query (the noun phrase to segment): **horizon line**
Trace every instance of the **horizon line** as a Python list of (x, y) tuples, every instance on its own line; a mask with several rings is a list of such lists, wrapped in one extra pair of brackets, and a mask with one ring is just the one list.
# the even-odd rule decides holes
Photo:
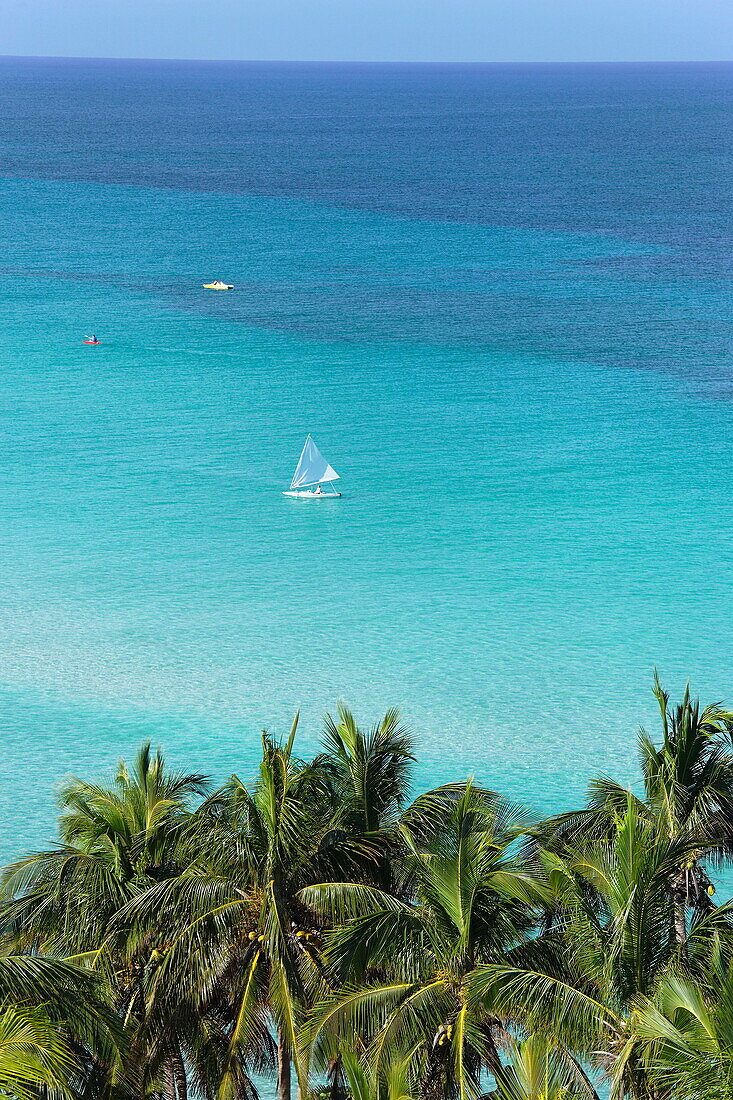
[(439, 65), (454, 66), (562, 66), (570, 65), (587, 66), (642, 66), (657, 65), (662, 66), (685, 65), (697, 66), (733, 64), (733, 58), (677, 59), (603, 59), (525, 60), (517, 59), (489, 60), (403, 59), (399, 60), (334, 58), (318, 59), (168, 57), (113, 55), (0, 54), (0, 60), (119, 61), (165, 63), (279, 65), (317, 65), (334, 66), (338, 65), (389, 66)]

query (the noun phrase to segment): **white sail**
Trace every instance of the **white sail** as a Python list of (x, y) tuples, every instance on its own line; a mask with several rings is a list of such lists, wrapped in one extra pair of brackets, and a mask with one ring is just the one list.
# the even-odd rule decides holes
[(334, 481), (340, 477), (322, 455), (309, 434), (306, 440), (292, 480), (291, 490), (326, 482)]

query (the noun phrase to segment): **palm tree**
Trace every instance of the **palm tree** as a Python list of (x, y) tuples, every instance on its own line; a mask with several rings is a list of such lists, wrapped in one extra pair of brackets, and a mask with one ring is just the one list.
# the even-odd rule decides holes
[(130, 901), (154, 884), (178, 874), (188, 858), (184, 844), (190, 799), (206, 790), (203, 776), (170, 772), (161, 754), (145, 743), (130, 770), (124, 762), (120, 763), (112, 789), (73, 778), (61, 791), (60, 845), (16, 862), (6, 869), (3, 884), (6, 900), (1, 912), (7, 941), (17, 949), (69, 958), (105, 976), (118, 1012), (131, 1036), (129, 1069), (143, 1091), (146, 1087), (145, 1051), (156, 1047), (149, 1032), (146, 986), (161, 933), (153, 929), (147, 937), (130, 937), (118, 918)]
[(338, 1097), (343, 1100), (411, 1100), (410, 1079), (410, 1066), (412, 1051), (401, 1057), (392, 1058), (382, 1074), (375, 1073), (373, 1068), (364, 1062), (353, 1047), (341, 1044), (337, 1065), (339, 1084), (343, 1083), (343, 1087), (332, 1087), (329, 1093), (330, 1097)]
[(325, 752), (324, 763), (329, 763), (337, 802), (341, 808), (340, 825), (354, 835), (375, 833), (389, 829), (395, 823), (408, 795), (411, 782), (410, 769), (415, 760), (413, 741), (406, 728), (401, 724), (399, 712), (391, 708), (366, 734), (360, 729), (352, 712), (341, 704), (338, 709), (338, 722), (327, 714), (322, 739)]
[(5, 926), (18, 945), (64, 956), (98, 951), (108, 939), (112, 917), (137, 893), (151, 883), (176, 875), (180, 870), (180, 843), (191, 797), (204, 792), (206, 784), (203, 776), (169, 772), (159, 751), (154, 755), (148, 742), (139, 751), (132, 769), (120, 762), (112, 790), (74, 777), (61, 791), (60, 845), (11, 863), (3, 874), (3, 893), (7, 900), (2, 911)]
[(407, 788), (413, 746), (392, 710), (365, 735), (349, 711), (340, 707), (338, 723), (327, 718), (323, 752), (308, 764), (294, 755), (297, 715), (288, 738), (283, 744), (264, 734), (258, 779), (251, 787), (236, 777), (207, 800), (190, 821), (185, 840), (196, 857), (178, 878), (161, 883), (130, 903), (124, 915), (143, 932), (164, 913), (173, 945), (160, 965), (150, 1004), (163, 1000), (171, 1013), (171, 989), (180, 997), (183, 989), (197, 1016), (225, 1021), (226, 1049), (214, 1063), (213, 1075), (218, 1074), (218, 1097), (228, 1100), (245, 1086), (242, 1067), (260, 1056), (262, 1069), (271, 1055), (269, 1029), (276, 1033), (278, 1095), (283, 1100), (290, 1096), (292, 1062), (302, 1094), (308, 1087), (307, 1059), (299, 1037), (307, 1006), (327, 993), (330, 979), (321, 954), (323, 922), (304, 900), (304, 887), (345, 876), (372, 880), (386, 873), (385, 828), (393, 823)]
[(30, 1100), (42, 1089), (61, 1095), (78, 1095), (92, 1087), (97, 1095), (103, 1095), (112, 1083), (108, 1075), (99, 1073), (99, 1066), (113, 1063), (120, 1050), (121, 1030), (113, 1014), (101, 995), (101, 984), (97, 978), (82, 969), (61, 961), (32, 956), (0, 954), (0, 1094)]
[(74, 1071), (74, 1060), (68, 1042), (42, 1011), (9, 1006), (0, 1010), (0, 1094), (26, 1100), (34, 1100), (41, 1087), (58, 1093), (69, 1095), (69, 1081)]
[(644, 1067), (652, 1086), (654, 1096), (671, 1100), (723, 1100), (731, 1095), (733, 1088), (733, 966), (717, 951), (702, 973), (694, 976), (674, 968), (662, 979), (651, 997), (639, 997), (634, 1009), (633, 1038), (627, 1046), (626, 1057), (635, 1059)]
[(329, 938), (326, 959), (343, 984), (342, 990), (324, 1001), (316, 1013), (312, 1035), (323, 1062), (327, 1063), (336, 1047), (355, 1042), (378, 1079), (385, 1083), (395, 1062), (406, 1062), (411, 1094), (432, 1099), (455, 1092), (462, 1098), (479, 1095), (482, 1069), (496, 1070), (499, 1065), (496, 1043), (498, 1020), (469, 994), (470, 978), (479, 964), (503, 958), (508, 948), (522, 941), (535, 922), (535, 907), (545, 898), (541, 885), (507, 851), (518, 830), (522, 815), (492, 794), (471, 786), (443, 788), (417, 799), (397, 827), (404, 854), (404, 871), (399, 897), (364, 883), (323, 883), (300, 891), (304, 901), (337, 921), (347, 919)]
[[(479, 967), (471, 979), (471, 993), (490, 1010), (531, 1032), (539, 1031), (563, 1049), (595, 1064), (613, 1079), (616, 1096), (648, 1097), (650, 1079), (636, 1053), (627, 1053), (634, 1036), (635, 1008), (639, 998), (650, 998), (670, 967), (679, 964), (683, 954), (675, 935), (669, 877), (690, 856), (689, 840), (661, 836), (647, 814), (639, 814), (636, 801), (629, 797), (624, 815), (616, 819), (614, 835), (566, 849), (563, 855), (548, 852), (544, 858), (545, 869), (556, 900), (552, 922), (539, 938), (516, 949), (508, 962)], [(686, 964), (703, 972), (713, 941), (731, 941), (733, 928), (726, 913), (714, 913), (697, 921), (687, 946), (691, 952)]]
[(623, 814), (630, 799), (634, 802), (637, 814), (652, 823), (660, 838), (685, 840), (686, 859), (678, 866), (670, 869), (668, 887), (674, 902), (673, 919), (677, 944), (684, 944), (687, 934), (688, 913), (700, 915), (711, 910), (713, 889), (703, 864), (706, 857), (718, 862), (733, 855), (733, 756), (730, 751), (733, 713), (716, 704), (701, 709), (699, 701), (691, 698), (689, 684), (679, 705), (671, 709), (668, 695), (663, 689), (655, 671), (653, 692), (660, 708), (663, 741), (658, 747), (642, 728), (638, 738), (639, 755), (644, 785), (644, 798), (640, 798), (612, 780), (602, 776), (591, 784), (588, 804), (582, 811), (573, 811), (548, 820), (535, 834), (542, 845), (561, 852), (565, 847), (596, 838), (612, 837), (619, 814)]
[[(290, 1100), (292, 1059), (301, 1092), (307, 1091), (307, 1074), (297, 1038), (310, 982), (319, 985), (319, 973), (314, 963), (313, 940), (317, 938), (317, 929), (302, 927), (305, 915), (297, 894), (324, 862), (334, 819), (326, 778), (317, 764), (307, 765), (292, 754), (297, 722), (297, 715), (287, 742), (281, 746), (265, 735), (259, 780), (251, 792), (236, 776), (228, 789), (228, 818), (225, 827), (234, 844), (225, 857), (227, 864), (232, 854), (235, 862), (221, 869), (238, 879), (248, 900), (256, 902), (255, 925), (248, 933), (247, 965), (236, 1026), (231, 1035), (230, 1053), (234, 1055), (242, 1037), (250, 1037), (250, 1014), (257, 997), (264, 1001), (277, 1031), (278, 1100)], [(227, 1069), (220, 1095), (227, 1097)], [(260, 1010), (252, 1013), (257, 1025), (261, 1019)]]
[(587, 1076), (575, 1060), (563, 1049), (555, 1045), (544, 1036), (535, 1033), (520, 1041), (513, 1038), (507, 1043), (505, 1052), (506, 1062), (497, 1080), (497, 1087), (487, 1100), (571, 1100), (578, 1098), (597, 1100), (597, 1095)]
[[(365, 733), (358, 725), (352, 711), (339, 704), (337, 721), (327, 714), (321, 741), (324, 751), (313, 763), (329, 776), (334, 815), (330, 862), (330, 870), (334, 877), (369, 882), (388, 890), (392, 888), (392, 859), (394, 855), (394, 829), (411, 788), (411, 768), (415, 758), (412, 738), (401, 722), (399, 712), (392, 708)], [(342, 837), (340, 850), (336, 838)]]
[[(324, 990), (317, 949), (320, 930), (297, 896), (303, 886), (322, 877), (332, 851), (343, 849), (343, 838), (335, 832), (331, 774), (319, 759), (309, 764), (294, 755), (297, 715), (287, 740), (281, 744), (265, 733), (262, 738), (262, 757), (256, 782), (249, 787), (236, 776), (221, 790), (214, 793), (190, 819), (185, 842), (197, 857), (175, 878), (156, 884), (128, 905), (123, 917), (143, 938), (162, 917), (170, 931), (169, 942), (151, 988), (150, 1001), (170, 1012), (183, 996), (196, 1016), (215, 1021), (217, 1031), (209, 1081), (216, 1079), (216, 1095), (226, 1100), (252, 1090), (244, 1068), (258, 1061), (261, 1069), (276, 1054), (279, 1100), (290, 1098), (292, 1062), (301, 1092), (307, 1090), (307, 1072), (298, 1040), (303, 1013), (312, 989)], [(271, 1050), (270, 1027), (277, 1036), (276, 1050)]]

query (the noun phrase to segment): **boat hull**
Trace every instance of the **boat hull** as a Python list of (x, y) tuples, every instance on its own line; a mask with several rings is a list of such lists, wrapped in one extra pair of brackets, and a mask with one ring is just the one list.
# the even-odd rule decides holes
[(327, 499), (340, 498), (342, 494), (334, 491), (317, 493), (310, 490), (292, 490), (290, 491), (284, 491), (282, 495), (295, 498), (312, 499)]

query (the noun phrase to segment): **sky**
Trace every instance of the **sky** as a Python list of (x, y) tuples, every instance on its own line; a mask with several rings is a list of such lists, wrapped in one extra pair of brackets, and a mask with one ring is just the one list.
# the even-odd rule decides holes
[(15, 55), (316, 61), (700, 61), (733, 59), (733, 2), (729, 0), (0, 0), (0, 54)]

